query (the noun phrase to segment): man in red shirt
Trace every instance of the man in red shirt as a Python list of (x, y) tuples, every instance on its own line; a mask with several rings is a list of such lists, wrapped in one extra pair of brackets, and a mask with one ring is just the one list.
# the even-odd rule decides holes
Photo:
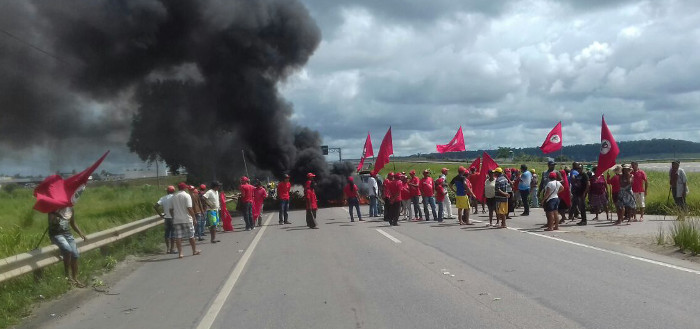
[(365, 221), (361, 218), (361, 214), (359, 204), (359, 190), (358, 186), (354, 182), (353, 177), (347, 177), (347, 183), (343, 190), (345, 196), (349, 207), (349, 211), (351, 222), (354, 222), (353, 212), (353, 208), (357, 209), (356, 210), (359, 221)]
[(290, 177), (288, 174), (284, 174), (284, 178), (283, 181), (278, 183), (277, 188), (277, 196), (280, 201), (279, 222), (280, 225), (285, 224), (292, 224), (288, 220), (288, 214), (290, 195), (291, 184), (290, 181)]
[[(415, 170), (410, 170), (410, 178), (408, 181), (409, 190), (411, 198), (411, 202), (413, 206), (413, 212), (415, 220), (422, 220), (422, 213), (420, 207), (420, 195), (421, 195), (419, 183), (419, 179), (416, 175)], [(427, 221), (427, 215), (426, 218)]]
[(395, 178), (390, 183), (388, 187), (389, 193), (389, 201), (391, 208), (391, 213), (389, 219), (391, 226), (399, 226), (398, 221), (400, 213), (402, 197), (401, 199), (401, 192), (403, 185), (400, 179), (396, 179), (395, 175), (391, 175)]
[(382, 194), (384, 202), (384, 221), (390, 221), (392, 208), (390, 202), (390, 186), (393, 182), (394, 177), (394, 173), (390, 171), (387, 176), (382, 185)]
[(635, 161), (631, 162), (632, 170), (633, 181), (632, 186), (632, 191), (634, 195), (636, 203), (636, 207), (637, 211), (633, 220), (633, 221), (637, 221), (636, 214), (640, 213), (639, 221), (643, 221), (645, 209), (645, 200), (647, 195), (648, 185), (648, 181), (646, 173), (642, 170), (638, 168), (638, 163)]
[(238, 201), (242, 203), (241, 207), (243, 214), (243, 218), (245, 222), (246, 226), (245, 230), (249, 231), (254, 229), (254, 225), (252, 211), (253, 204), (254, 198), (254, 192), (255, 188), (251, 185), (248, 177), (244, 176), (240, 179), (241, 183), (240, 188), (241, 194)]
[(430, 221), (430, 214), (429, 216), (428, 205), (431, 208), (434, 220), (439, 220), (436, 211), (436, 204), (434, 194), (434, 184), (433, 180), (430, 176), (430, 171), (427, 169), (423, 171), (423, 177), (420, 181), (420, 190), (422, 198), (424, 210), (426, 221)]
[(444, 200), (446, 197), (447, 192), (444, 187), (444, 183), (445, 179), (441, 177), (434, 182), (435, 198), (438, 207), (438, 211), (436, 219), (438, 222), (442, 222), (444, 218)]

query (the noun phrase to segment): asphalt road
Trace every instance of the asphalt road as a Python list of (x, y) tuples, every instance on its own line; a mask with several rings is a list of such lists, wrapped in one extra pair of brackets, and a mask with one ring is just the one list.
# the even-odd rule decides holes
[(266, 214), (267, 224), (264, 229), (246, 232), (240, 230), (242, 222), (236, 218), (237, 233), (221, 234), (221, 244), (201, 244), (202, 255), (177, 259), (169, 255), (156, 255), (144, 260), (144, 264), (112, 286), (110, 295), (101, 295), (74, 306), (67, 312), (37, 326), (44, 328), (543, 328), (700, 328), (700, 265), (647, 253), (631, 248), (613, 247), (566, 233), (570, 230), (603, 230), (607, 224), (562, 228), (564, 232), (546, 234), (537, 228), (543, 217), (540, 209), (534, 210), (531, 216), (512, 219), (509, 230), (488, 228), (481, 223), (471, 226), (457, 226), (454, 220), (439, 225), (434, 222), (400, 222), (401, 226), (390, 227), (380, 220), (350, 223), (346, 208), (320, 209), (318, 216), (320, 230), (311, 230), (304, 227), (304, 212), (291, 212), (292, 225), (277, 225), (276, 214)]

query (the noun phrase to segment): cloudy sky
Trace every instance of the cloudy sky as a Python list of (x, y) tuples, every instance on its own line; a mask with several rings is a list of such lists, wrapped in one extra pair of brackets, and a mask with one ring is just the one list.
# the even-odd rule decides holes
[(392, 125), (395, 155), (435, 152), (435, 143), (446, 144), (462, 124), (468, 150), (475, 150), (500, 146), (523, 147), (539, 146), (551, 128), (559, 121), (563, 122), (564, 144), (599, 143), (601, 115), (605, 114), (607, 123), (618, 141), (654, 138), (675, 138), (700, 142), (700, 76), (700, 1), (641, 1), (595, 0), (539, 1), (419, 0), (345, 1), (303, 0), (323, 31), (323, 41), (305, 69), (288, 80), (281, 90), (295, 108), (294, 120), (320, 131), (327, 145), (342, 147), (346, 157), (359, 157), (367, 131), (371, 132), (376, 151), (388, 126)]
[[(435, 143), (444, 144), (450, 140), (459, 126), (463, 126), (468, 151), (501, 146), (518, 147), (539, 146), (550, 129), (559, 121), (563, 121), (564, 145), (599, 142), (601, 114), (605, 114), (609, 126), (618, 140), (669, 138), (700, 141), (700, 44), (700, 1), (686, 0), (635, 1), (631, 0), (564, 0), (560, 1), (472, 0), (299, 0), (306, 5), (322, 31), (322, 41), (306, 67), (280, 84), (280, 91), (294, 107), (293, 121), (321, 132), (325, 144), (342, 148), (345, 158), (359, 158), (367, 131), (372, 133), (375, 153), (388, 126), (393, 126), (395, 155), (435, 152)], [(0, 173), (46, 174), (52, 159), (46, 160), (46, 146), (38, 145), (17, 150), (0, 149)], [(115, 171), (140, 165), (138, 158), (127, 150), (124, 140), (111, 140), (112, 155), (104, 165)], [(51, 148), (65, 163), (64, 170), (71, 170), (70, 154), (91, 141), (79, 140)], [(102, 153), (95, 150), (94, 159)]]

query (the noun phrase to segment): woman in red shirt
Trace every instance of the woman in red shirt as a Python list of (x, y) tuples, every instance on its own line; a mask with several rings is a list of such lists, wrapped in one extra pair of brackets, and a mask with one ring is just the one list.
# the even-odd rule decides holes
[(434, 185), (436, 202), (438, 207), (437, 220), (439, 222), (443, 222), (444, 211), (444, 207), (443, 203), (446, 196), (446, 192), (443, 186), (445, 180), (441, 177), (436, 180)]
[(315, 190), (316, 184), (314, 180), (315, 175), (312, 173), (307, 173), (307, 181), (305, 185), (304, 194), (306, 202), (306, 219), (308, 227), (314, 229), (318, 229), (316, 221), (316, 215), (318, 207), (317, 204), (317, 198)]
[(353, 212), (353, 208), (357, 209), (356, 210), (359, 221), (365, 221), (361, 218), (361, 214), (359, 204), (359, 190), (358, 186), (354, 184), (354, 180), (352, 176), (347, 178), (347, 183), (343, 190), (349, 207), (349, 211), (351, 222), (354, 222)]

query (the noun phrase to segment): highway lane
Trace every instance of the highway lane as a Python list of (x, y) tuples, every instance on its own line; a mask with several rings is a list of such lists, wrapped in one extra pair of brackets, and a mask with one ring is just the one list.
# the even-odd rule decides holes
[[(293, 224), (279, 226), (272, 218), (230, 292), (221, 290), (258, 231), (221, 234), (222, 243), (215, 245), (202, 244), (203, 255), (176, 260), (168, 255), (155, 256), (112, 288), (119, 296), (99, 296), (57, 320), (47, 324), (45, 328), (194, 328), (204, 323), (213, 328), (662, 328), (700, 328), (697, 297), (700, 293), (700, 275), (513, 230), (490, 229), (480, 225), (465, 227), (450, 222), (439, 225), (434, 222), (403, 223), (393, 228), (380, 221), (350, 223), (347, 211), (341, 208), (319, 210), (319, 230), (306, 229), (302, 211), (291, 212)], [(219, 294), (225, 299), (219, 313), (212, 314), (212, 303)], [(700, 270), (696, 265), (687, 264), (691, 269)], [(567, 240), (565, 233), (555, 235)]]

